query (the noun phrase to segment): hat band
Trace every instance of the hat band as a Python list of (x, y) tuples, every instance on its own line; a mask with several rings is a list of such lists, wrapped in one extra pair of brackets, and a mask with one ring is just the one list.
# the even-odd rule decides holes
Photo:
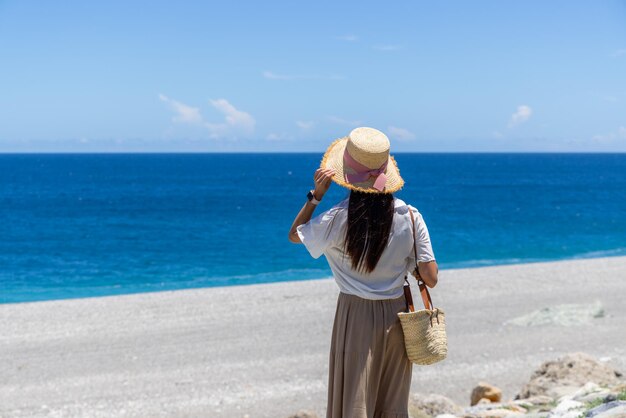
[(346, 181), (349, 183), (361, 183), (366, 181), (371, 177), (376, 177), (373, 187), (379, 191), (383, 190), (386, 184), (387, 176), (383, 173), (386, 169), (389, 160), (387, 159), (378, 169), (371, 169), (368, 167), (363, 165), (350, 156), (346, 148), (343, 156), (344, 164), (353, 169), (357, 173), (344, 173)]

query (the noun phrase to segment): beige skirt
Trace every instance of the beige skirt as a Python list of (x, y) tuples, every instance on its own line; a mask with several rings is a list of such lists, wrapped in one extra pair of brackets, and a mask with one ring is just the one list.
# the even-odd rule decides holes
[(327, 418), (408, 418), (408, 402), (412, 373), (412, 364), (406, 355), (401, 324), (396, 314), (406, 309), (404, 295), (396, 299), (372, 300), (340, 292), (338, 298), (332, 334), (329, 361), (329, 368)]

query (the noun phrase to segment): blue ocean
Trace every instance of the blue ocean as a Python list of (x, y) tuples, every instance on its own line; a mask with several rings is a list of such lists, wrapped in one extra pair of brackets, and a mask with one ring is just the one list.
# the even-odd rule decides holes
[[(314, 279), (332, 275), (323, 257), (314, 261), (303, 246), (290, 243), (286, 236), (311, 187), (314, 170), (319, 166), (322, 154), (8, 154), (0, 155), (0, 303), (8, 303), (189, 288)], [(420, 154), (402, 153), (395, 156), (406, 185), (396, 196), (419, 208), (429, 228), (436, 257), (442, 269), (592, 257), (626, 255), (626, 154)], [(346, 190), (334, 184), (316, 211), (317, 215), (348, 195)]]

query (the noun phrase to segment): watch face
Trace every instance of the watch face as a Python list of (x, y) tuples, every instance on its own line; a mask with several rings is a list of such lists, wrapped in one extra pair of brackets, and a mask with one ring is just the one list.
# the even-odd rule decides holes
[(310, 202), (314, 197), (313, 193), (310, 190), (307, 194), (307, 197)]

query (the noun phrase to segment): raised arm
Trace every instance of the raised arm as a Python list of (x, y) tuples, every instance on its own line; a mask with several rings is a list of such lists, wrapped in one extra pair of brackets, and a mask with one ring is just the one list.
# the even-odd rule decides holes
[[(301, 243), (300, 239), (297, 232), (297, 226), (304, 224), (310, 220), (316, 207), (317, 206), (307, 201), (297, 215), (292, 225), (287, 238), (293, 243)], [(331, 179), (334, 174), (334, 169), (322, 169), (320, 168), (315, 171), (314, 178), (315, 188), (313, 193), (316, 200), (321, 200), (329, 188), (331, 183)]]

